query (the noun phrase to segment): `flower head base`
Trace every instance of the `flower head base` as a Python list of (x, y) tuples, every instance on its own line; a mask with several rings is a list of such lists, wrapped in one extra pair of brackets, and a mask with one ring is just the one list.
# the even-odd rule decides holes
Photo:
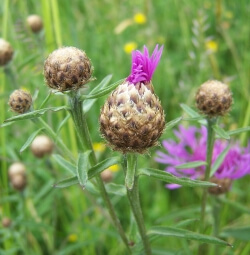
[[(193, 179), (203, 179), (205, 171), (204, 165), (198, 168), (180, 169), (176, 169), (176, 166), (181, 164), (199, 160), (204, 161), (206, 160), (206, 152), (207, 132), (205, 126), (200, 129), (192, 126), (187, 129), (180, 125), (179, 131), (174, 131), (175, 135), (179, 139), (179, 143), (172, 140), (168, 140), (163, 141), (163, 146), (167, 152), (167, 154), (160, 151), (157, 152), (158, 155), (155, 160), (168, 166), (164, 169), (168, 172), (179, 177), (187, 177)], [(221, 192), (227, 192), (231, 185), (232, 180), (240, 178), (247, 174), (250, 174), (250, 145), (246, 148), (240, 147), (237, 143), (233, 143), (230, 148), (224, 160), (211, 179), (214, 183), (220, 183), (221, 189), (211, 189), (211, 194), (221, 194)], [(216, 140), (213, 151), (212, 164), (227, 146), (226, 142), (220, 140)], [(181, 187), (175, 184), (170, 184), (166, 186), (171, 189)]]
[(127, 79), (130, 83), (135, 84), (139, 82), (146, 83), (151, 81), (154, 72), (160, 60), (162, 53), (163, 49), (163, 45), (158, 51), (158, 45), (157, 44), (150, 58), (148, 50), (146, 46), (144, 46), (144, 51), (143, 53), (137, 50), (132, 52), (132, 63), (131, 72)]

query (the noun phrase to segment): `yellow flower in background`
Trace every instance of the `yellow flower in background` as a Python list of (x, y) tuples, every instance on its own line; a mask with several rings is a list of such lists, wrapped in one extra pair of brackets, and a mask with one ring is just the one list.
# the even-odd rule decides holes
[(124, 48), (125, 53), (130, 54), (131, 54), (131, 52), (137, 48), (137, 44), (134, 42), (129, 42), (125, 44), (123, 50)]
[(78, 236), (75, 234), (70, 234), (67, 239), (68, 239), (69, 242), (72, 243), (76, 242), (78, 240)]
[(107, 146), (103, 143), (93, 143), (93, 150), (96, 152), (100, 152), (101, 153), (105, 151), (106, 147)]
[(210, 40), (206, 42), (205, 45), (206, 49), (211, 52), (217, 52), (218, 48), (218, 43), (217, 42), (213, 40)]
[(108, 168), (108, 169), (113, 172), (117, 172), (120, 168), (118, 164), (116, 164), (111, 166)]
[(136, 13), (133, 18), (135, 23), (140, 24), (145, 24), (147, 20), (145, 15), (142, 13)]

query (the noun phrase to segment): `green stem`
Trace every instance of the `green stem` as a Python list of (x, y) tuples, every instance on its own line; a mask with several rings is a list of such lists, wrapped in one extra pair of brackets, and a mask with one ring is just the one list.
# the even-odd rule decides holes
[[(213, 151), (214, 142), (215, 140), (215, 136), (213, 128), (213, 126), (216, 122), (217, 119), (215, 119), (207, 118), (207, 142), (206, 155), (206, 159), (207, 165), (206, 165), (204, 181), (208, 181), (210, 177), (211, 167)], [(208, 189), (206, 188), (204, 188), (202, 196), (201, 208), (200, 221), (200, 225), (199, 232), (202, 233), (204, 232), (205, 218), (206, 205), (207, 203)], [(199, 253), (197, 253), (201, 255), (203, 253), (202, 249), (202, 245), (200, 245), (199, 248)]]
[[(97, 162), (89, 132), (88, 127), (82, 107), (82, 102), (80, 99), (80, 95), (76, 92), (72, 92), (69, 96), (69, 104), (71, 109), (71, 113), (79, 140), (80, 144), (80, 150), (83, 151), (87, 150), (91, 150), (91, 153), (89, 157), (91, 167), (92, 166), (96, 165)], [(100, 175), (97, 175), (96, 180), (100, 190), (101, 195), (106, 205), (113, 222), (116, 228), (128, 250), (128, 254), (132, 254), (129, 244), (128, 240), (121, 224), (116, 214), (113, 206), (109, 198), (105, 187)]]
[[(132, 189), (127, 188), (127, 195), (134, 215), (143, 244), (145, 251), (146, 255), (151, 255), (152, 253), (150, 245), (150, 243), (146, 234), (146, 228), (145, 228), (143, 216), (142, 211), (140, 204), (139, 192), (138, 183), (138, 176), (134, 175), (134, 181)], [(126, 175), (129, 173), (133, 172), (136, 168), (137, 162), (137, 158), (136, 154), (127, 154), (127, 166)]]

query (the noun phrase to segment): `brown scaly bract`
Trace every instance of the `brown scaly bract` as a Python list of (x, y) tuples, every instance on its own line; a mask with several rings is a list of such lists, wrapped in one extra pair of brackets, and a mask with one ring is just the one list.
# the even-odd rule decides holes
[(225, 84), (216, 80), (211, 80), (202, 84), (199, 89), (196, 95), (196, 103), (197, 107), (201, 112), (210, 117), (219, 116), (224, 116), (230, 109), (232, 102), (232, 94), (228, 86), (228, 85)]
[(11, 110), (17, 113), (21, 113), (20, 114), (27, 112), (30, 108), (32, 103), (32, 98), (30, 94), (30, 93), (27, 92), (22, 90), (16, 90), (10, 95), (9, 102), (9, 103)]
[(92, 80), (91, 76), (93, 71), (91, 63), (85, 52), (81, 50), (74, 47), (64, 47), (56, 50), (51, 53), (46, 60), (44, 66), (44, 72), (45, 80), (47, 84), (50, 88), (58, 90), (62, 92), (72, 90), (76, 90), (80, 88), (87, 83)]
[(161, 135), (165, 126), (165, 121), (164, 112), (158, 97), (154, 93), (151, 82), (145, 84), (143, 83), (132, 84), (126, 81), (123, 84), (119, 85), (115, 91), (113, 91), (102, 108), (100, 118), (100, 131), (113, 149), (125, 153), (132, 152), (144, 153), (149, 148), (157, 144), (157, 140)]

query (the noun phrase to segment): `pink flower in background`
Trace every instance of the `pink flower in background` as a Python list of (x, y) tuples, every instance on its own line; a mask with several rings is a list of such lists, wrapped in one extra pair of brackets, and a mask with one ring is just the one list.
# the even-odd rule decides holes
[[(175, 169), (177, 165), (194, 161), (206, 161), (206, 148), (207, 132), (205, 127), (198, 128), (193, 126), (186, 128), (182, 126), (179, 126), (179, 130), (174, 131), (175, 136), (179, 139), (178, 143), (171, 139), (161, 142), (166, 152), (158, 151), (155, 160), (158, 162), (166, 165), (165, 171), (179, 177), (187, 177), (193, 179), (199, 179), (203, 177), (205, 172), (205, 165), (197, 168), (183, 169)], [(250, 174), (250, 142), (247, 148), (240, 147), (239, 143), (233, 143), (230, 148), (224, 160), (214, 175), (215, 178), (220, 179), (228, 178), (232, 180), (240, 178), (247, 174)], [(214, 146), (212, 161), (212, 164), (224, 149), (225, 149), (228, 143), (224, 140), (216, 140)], [(168, 184), (167, 187), (171, 189), (180, 187), (180, 185), (174, 184)]]
[(160, 60), (162, 53), (163, 49), (163, 45), (158, 51), (158, 45), (157, 44), (150, 58), (148, 50), (146, 46), (144, 46), (144, 51), (143, 53), (137, 50), (132, 52), (132, 61), (131, 72), (127, 79), (128, 82), (135, 84), (139, 82), (145, 83), (146, 82), (150, 82), (150, 81), (157, 66)]

